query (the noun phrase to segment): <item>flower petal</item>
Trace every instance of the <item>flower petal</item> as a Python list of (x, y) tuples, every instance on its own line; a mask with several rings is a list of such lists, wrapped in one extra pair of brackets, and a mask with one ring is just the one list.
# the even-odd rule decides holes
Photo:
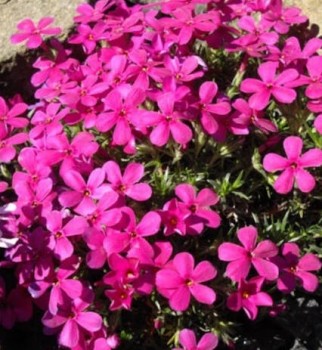
[(286, 272), (282, 272), (277, 282), (277, 287), (281, 292), (285, 293), (289, 293), (293, 291), (295, 289), (296, 285), (296, 279), (294, 275), (294, 274)]
[(303, 271), (298, 271), (296, 274), (297, 277), (302, 281), (303, 287), (306, 291), (310, 292), (314, 292), (318, 287), (319, 286), (319, 282), (318, 277), (309, 272)]
[(253, 256), (261, 258), (268, 258), (276, 256), (278, 253), (278, 249), (276, 245), (272, 241), (268, 240), (263, 240), (265, 241), (261, 241), (253, 251)]
[(280, 175), (275, 182), (273, 186), (276, 191), (277, 192), (281, 194), (285, 194), (289, 193), (292, 189), (294, 182), (294, 172), (292, 168), (286, 168)]
[(225, 261), (234, 261), (240, 259), (242, 259), (246, 257), (246, 252), (244, 248), (240, 246), (233, 243), (223, 243), (219, 246), (218, 251), (218, 256), (220, 260)]
[(189, 307), (190, 299), (190, 292), (187, 286), (180, 286), (171, 296), (169, 300), (170, 307), (174, 310), (179, 311), (184, 311)]
[(102, 323), (102, 319), (100, 315), (94, 312), (82, 312), (78, 314), (76, 318), (76, 322), (82, 327), (87, 330), (91, 332), (96, 332), (101, 329)]
[(268, 280), (274, 280), (278, 278), (279, 269), (278, 268), (275, 264), (271, 262), (261, 258), (256, 258), (256, 257), (252, 259), (252, 262), (258, 274)]
[(301, 138), (296, 136), (290, 136), (285, 139), (283, 143), (284, 149), (286, 153), (289, 160), (293, 161), (297, 161), (301, 154), (303, 145), (303, 142)]
[(271, 83), (274, 80), (277, 68), (278, 68), (278, 63), (276, 62), (265, 62), (267, 63), (262, 63), (258, 68), (258, 73), (262, 80), (267, 83)]
[(123, 183), (126, 185), (131, 185), (138, 182), (143, 176), (144, 174), (144, 167), (142, 164), (136, 163), (131, 163), (129, 164), (128, 164), (124, 171), (123, 178)]
[(293, 102), (296, 98), (297, 95), (295, 90), (293, 90), (293, 89), (280, 86), (274, 86), (271, 91), (276, 100), (282, 103), (288, 104)]
[(196, 266), (192, 274), (192, 278), (194, 281), (199, 283), (208, 281), (216, 277), (217, 272), (214, 266), (208, 261), (202, 261)]
[(217, 84), (213, 83), (215, 82), (207, 81), (200, 86), (199, 93), (200, 98), (202, 101), (202, 102), (207, 104), (211, 103), (213, 99), (217, 93), (218, 89)]
[(307, 271), (318, 271), (321, 267), (321, 263), (318, 257), (311, 253), (307, 253), (299, 260), (298, 267), (299, 269)]
[(265, 87), (264, 88), (250, 97), (249, 101), (249, 105), (252, 109), (259, 110), (259, 111), (265, 109), (263, 108), (267, 107), (270, 101), (271, 93), (269, 89)]
[(303, 169), (297, 169), (297, 171), (295, 173), (295, 180), (298, 187), (302, 192), (307, 193), (311, 192), (314, 188), (316, 184), (315, 178), (307, 171)]
[(184, 145), (189, 142), (192, 138), (193, 135), (191, 130), (189, 126), (188, 126), (182, 122), (178, 121), (176, 121), (170, 123), (170, 130), (174, 140), (178, 143), (182, 145)]
[(215, 205), (217, 202), (218, 204), (219, 199), (218, 195), (213, 191), (211, 189), (205, 188), (198, 193), (197, 198), (198, 204), (204, 206), (208, 206)]
[(196, 339), (195, 335), (193, 331), (189, 329), (184, 329), (180, 332), (179, 337), (179, 341), (181, 345), (187, 349), (192, 349), (196, 347)]
[(227, 300), (227, 306), (230, 310), (234, 311), (238, 311), (241, 309), (242, 305), (242, 301), (241, 294), (237, 292), (230, 294)]
[(242, 259), (240, 259), (230, 262), (227, 267), (226, 271), (226, 275), (234, 281), (238, 282), (239, 281), (247, 277), (250, 269), (251, 265), (250, 259), (246, 258)]
[(268, 294), (264, 292), (259, 292), (259, 293), (252, 295), (249, 298), (250, 301), (259, 306), (271, 306), (273, 305), (273, 301), (269, 294)]
[(263, 164), (264, 169), (269, 172), (274, 172), (279, 170), (283, 170), (289, 165), (289, 161), (285, 158), (277, 154), (273, 153), (269, 153), (264, 157)]
[(156, 285), (159, 290), (159, 288), (170, 289), (175, 289), (183, 283), (181, 276), (179, 276), (178, 272), (174, 270), (168, 269), (163, 269), (159, 271), (158, 271), (156, 275)]
[(198, 344), (197, 350), (212, 350), (216, 348), (218, 344), (218, 338), (215, 334), (211, 333), (208, 333), (203, 335)]
[(251, 251), (254, 249), (258, 235), (257, 230), (254, 226), (247, 226), (238, 230), (237, 235), (239, 240), (245, 248), (247, 251)]
[(152, 196), (152, 191), (151, 186), (145, 183), (140, 183), (138, 184), (133, 185), (123, 192), (127, 195), (127, 196), (137, 201), (144, 201), (148, 199)]
[(179, 273), (180, 275), (183, 279), (187, 279), (191, 277), (193, 273), (194, 265), (194, 259), (192, 255), (188, 253), (184, 252), (176, 255), (173, 260), (173, 264), (176, 269)]
[(196, 192), (193, 186), (185, 183), (186, 184), (181, 184), (176, 186), (175, 191), (176, 196), (183, 202), (189, 205), (190, 204), (191, 204), (195, 201), (196, 193)]
[(65, 346), (69, 348), (73, 348), (74, 347), (78, 344), (79, 340), (79, 329), (74, 319), (68, 319), (63, 328), (62, 331), (59, 336), (59, 344)]
[(193, 285), (189, 287), (189, 289), (191, 293), (198, 302), (210, 305), (214, 303), (216, 299), (216, 295), (213, 289), (209, 287), (205, 286), (201, 284), (193, 284)]
[(114, 185), (118, 185), (122, 183), (122, 176), (119, 165), (115, 162), (113, 161), (109, 161), (104, 164), (103, 168), (105, 171), (107, 175), (107, 180)]
[(317, 149), (312, 149), (306, 152), (301, 156), (300, 160), (299, 165), (303, 167), (318, 167), (322, 165), (322, 150), (315, 148)]
[(144, 237), (153, 235), (157, 233), (159, 231), (161, 222), (161, 218), (159, 214), (155, 212), (151, 211), (146, 214), (141, 220), (137, 226), (137, 231), (140, 235)]

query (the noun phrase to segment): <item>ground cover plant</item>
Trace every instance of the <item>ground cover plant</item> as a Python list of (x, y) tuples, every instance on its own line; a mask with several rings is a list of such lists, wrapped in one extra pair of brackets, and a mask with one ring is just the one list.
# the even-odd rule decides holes
[(39, 321), (46, 335), (54, 336), (60, 347), (74, 350), (147, 349), (182, 349), (187, 350), (242, 349), (238, 335), (243, 326), (250, 327), (264, 319), (283, 319), (292, 313), (292, 302), (297, 297), (318, 294), (321, 250), (322, 74), (321, 40), (310, 32), (307, 19), (298, 8), (285, 6), (280, 0), (174, 0), (132, 5), (116, 0), (101, 0), (92, 5), (79, 5), (75, 18), (75, 30), (62, 45), (56, 38), (60, 31), (49, 17), (35, 23), (31, 18), (21, 21), (11, 39), (13, 44), (24, 43), (29, 49), (38, 50), (31, 79), (34, 97), (25, 101), (23, 93), (0, 98), (1, 226), (0, 325), (10, 330), (18, 323)]

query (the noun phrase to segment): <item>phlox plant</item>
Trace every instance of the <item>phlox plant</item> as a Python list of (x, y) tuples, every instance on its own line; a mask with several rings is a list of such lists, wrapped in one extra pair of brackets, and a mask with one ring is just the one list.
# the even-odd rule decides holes
[(53, 26), (53, 19), (47, 16), (35, 24), (30, 18), (20, 22), (11, 38), (12, 44), (23, 43), (30, 49), (37, 49), (30, 80), (33, 87), (33, 99), (17, 89), (15, 96), (0, 96), (0, 191), (1, 195), (0, 240), (0, 325), (8, 330), (19, 322), (37, 321), (46, 335), (54, 335), (59, 347), (73, 350), (152, 349), (204, 350), (241, 348), (243, 325), (287, 317), (289, 301), (300, 295), (306, 299), (318, 290), (321, 252), (322, 128), (322, 59), (319, 55), (322, 40), (313, 36), (308, 20), (298, 8), (285, 6), (281, 0), (168, 0), (134, 5), (121, 0), (100, 0), (91, 5), (85, 3), (77, 7), (74, 30), (63, 43), (58, 40), (60, 29)]

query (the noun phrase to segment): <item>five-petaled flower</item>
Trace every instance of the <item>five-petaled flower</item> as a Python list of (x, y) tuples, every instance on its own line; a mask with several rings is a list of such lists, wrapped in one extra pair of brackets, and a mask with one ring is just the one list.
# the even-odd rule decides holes
[(278, 66), (278, 62), (265, 62), (260, 65), (258, 69), (258, 73), (261, 79), (248, 78), (244, 80), (241, 85), (241, 91), (247, 93), (253, 93), (249, 100), (249, 106), (254, 109), (258, 110), (262, 110), (267, 107), (270, 101), (271, 95), (280, 103), (289, 104), (293, 102), (296, 98), (296, 91), (289, 85), (298, 78), (299, 74), (296, 69), (287, 69), (283, 71), (277, 76), (276, 73)]
[(18, 23), (17, 27), (19, 32), (11, 36), (11, 43), (16, 44), (26, 41), (26, 46), (31, 49), (37, 48), (41, 46), (43, 42), (43, 35), (57, 35), (61, 33), (61, 28), (57, 27), (53, 28), (48, 28), (48, 26), (54, 22), (54, 18), (50, 17), (44, 17), (36, 24), (30, 19), (25, 19)]
[(279, 194), (288, 194), (292, 189), (294, 182), (296, 183), (300, 191), (307, 193), (312, 191), (316, 183), (315, 178), (307, 171), (303, 168), (310, 167), (318, 167), (322, 165), (322, 150), (317, 148), (313, 148), (301, 155), (303, 146), (303, 142), (301, 138), (296, 136), (289, 136), (284, 141), (283, 145), (287, 158), (286, 158), (274, 153), (270, 153), (265, 156), (263, 162), (263, 166), (266, 171), (271, 172), (282, 171), (282, 172), (274, 183), (274, 188)]
[(258, 311), (258, 306), (273, 306), (273, 301), (269, 294), (261, 291), (261, 289), (265, 279), (262, 277), (258, 276), (253, 278), (248, 281), (240, 280), (237, 291), (233, 293), (228, 297), (227, 304), (228, 308), (234, 311), (239, 311), (242, 307), (249, 319), (253, 320), (257, 317)]
[(278, 267), (268, 259), (278, 255), (278, 250), (275, 244), (269, 240), (261, 241), (256, 247), (257, 235), (258, 237), (257, 229), (251, 225), (238, 230), (237, 235), (239, 240), (242, 244), (242, 247), (233, 243), (228, 243), (226, 242), (221, 244), (218, 249), (218, 256), (220, 260), (229, 262), (226, 271), (226, 275), (234, 281), (239, 281), (247, 277), (252, 264), (259, 275), (268, 280), (275, 280), (278, 276)]
[(308, 253), (301, 257), (300, 256), (300, 250), (298, 244), (287, 242), (282, 247), (282, 257), (273, 258), (280, 268), (280, 275), (276, 285), (278, 289), (285, 293), (290, 293), (295, 289), (297, 280), (299, 281), (305, 290), (309, 292), (314, 292), (318, 288), (319, 282), (318, 277), (314, 275), (311, 271), (319, 271), (321, 267), (321, 263), (318, 257), (311, 253)]
[(209, 261), (202, 261), (194, 268), (195, 262), (193, 256), (188, 253), (184, 252), (176, 255), (173, 260), (168, 263), (165, 267), (157, 272), (156, 279), (156, 285), (160, 294), (169, 299), (170, 307), (177, 311), (185, 311), (189, 306), (191, 297), (190, 294), (192, 294), (196, 300), (202, 303), (210, 305), (214, 303), (216, 298), (216, 294), (212, 288), (202, 285), (201, 283), (211, 280), (216, 276), (217, 272), (214, 266)]

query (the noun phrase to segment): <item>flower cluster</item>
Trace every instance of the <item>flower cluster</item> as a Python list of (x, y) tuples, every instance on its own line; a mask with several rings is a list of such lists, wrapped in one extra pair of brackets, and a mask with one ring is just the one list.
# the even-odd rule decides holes
[[(314, 292), (320, 283), (313, 273), (321, 268), (320, 259), (312, 253), (302, 254), (299, 246), (283, 238), (277, 246), (271, 239), (259, 240), (256, 227), (238, 223), (237, 236), (241, 245), (230, 242), (226, 233), (231, 222), (227, 207), (226, 188), (215, 186), (206, 171), (198, 173), (198, 165), (213, 175), (212, 164), (218, 159), (225, 163), (225, 156), (247, 145), (247, 137), (257, 137), (263, 158), (255, 166), (264, 179), (272, 182), (266, 172), (282, 171), (272, 187), (280, 194), (290, 193), (295, 185), (294, 194), (312, 192), (317, 182), (304, 168), (322, 166), (321, 134), (322, 90), (321, 58), (318, 54), (322, 40), (312, 37), (302, 49), (299, 39), (291, 34), (291, 29), (307, 21), (297, 8), (283, 6), (281, 1), (172, 0), (130, 7), (123, 0), (99, 0), (95, 5), (83, 4), (78, 7), (74, 32), (63, 45), (55, 37), (45, 43), (43, 36), (60, 34), (60, 28), (48, 28), (53, 19), (44, 17), (36, 26), (29, 18), (18, 24), (18, 33), (12, 36), (12, 43), (26, 42), (28, 48), (42, 48), (45, 52), (32, 64), (36, 71), (31, 78), (35, 99), (27, 105), (19, 95), (9, 99), (0, 98), (0, 153), (1, 171), (5, 178), (0, 184), (2, 196), (11, 207), (1, 218), (1, 274), (13, 273), (16, 285), (7, 292), (5, 278), (0, 276), (1, 326), (10, 329), (15, 322), (30, 320), (34, 306), (43, 311), (42, 323), (46, 334), (56, 334), (60, 346), (75, 350), (111, 350), (120, 344), (118, 322), (112, 315), (136, 308), (145, 301), (154, 321), (153, 333), (158, 331), (157, 320), (162, 324), (165, 314), (178, 317), (188, 310), (198, 315), (214, 315), (217, 297), (226, 298), (227, 309), (234, 311), (243, 309), (251, 320), (257, 318), (259, 306), (276, 307), (273, 297), (264, 287), (274, 285), (284, 294), (292, 292), (299, 283), (307, 292)], [(213, 350), (220, 336), (213, 321), (198, 343), (192, 330), (185, 328), (173, 338), (176, 349)], [(298, 101), (311, 115), (287, 116), (287, 110), (293, 110)], [(279, 145), (278, 132), (288, 158), (268, 152)], [(225, 67), (225, 59), (235, 62), (230, 73)], [(168, 174), (174, 163), (177, 173)], [(220, 261), (228, 262), (225, 273)], [(237, 157), (231, 168), (243, 161)], [(302, 155), (303, 142), (308, 150)], [(302, 136), (311, 134), (311, 142)], [(202, 165), (201, 156), (209, 162)]]
[[(273, 301), (268, 293), (261, 291), (264, 281), (276, 281), (278, 289), (284, 293), (288, 293), (294, 290), (297, 281), (302, 285), (304, 289), (310, 292), (315, 291), (318, 286), (318, 278), (309, 271), (317, 271), (321, 268), (321, 264), (318, 258), (314, 255), (310, 253), (306, 254), (299, 260), (300, 252), (298, 245), (294, 243), (286, 243), (282, 246), (281, 255), (278, 255), (278, 248), (272, 241), (268, 240), (261, 241), (256, 247), (256, 242), (258, 237), (258, 233), (255, 227), (250, 226), (239, 229), (237, 233), (238, 239), (241, 242), (242, 246), (232, 243), (222, 243), (219, 247), (218, 252), (218, 256), (220, 260), (229, 262), (225, 274), (234, 281), (238, 283), (238, 290), (230, 295), (227, 301), (228, 308), (235, 311), (239, 311), (242, 307), (250, 319), (256, 319), (258, 312), (257, 306), (273, 306)], [(251, 278), (248, 282), (246, 279), (249, 275), (252, 266), (259, 275)]]

